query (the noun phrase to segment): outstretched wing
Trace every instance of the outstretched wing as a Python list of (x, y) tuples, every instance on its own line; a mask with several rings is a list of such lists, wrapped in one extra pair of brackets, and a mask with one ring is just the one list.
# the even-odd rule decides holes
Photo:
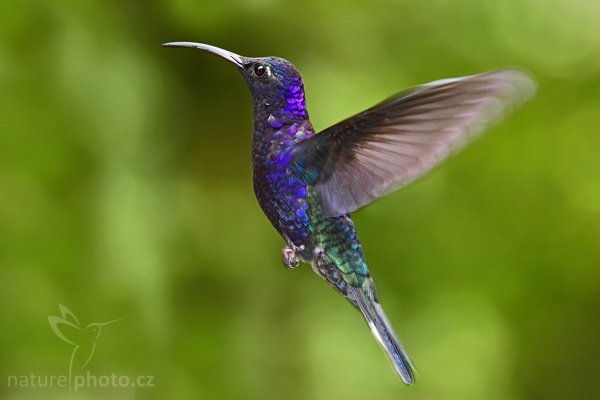
[(502, 70), (467, 77), (437, 81), (403, 92), (365, 111), (328, 128), (312, 138), (298, 144), (290, 169), (307, 183), (313, 186), (327, 215), (336, 216), (352, 212), (378, 198), (412, 182), (434, 167), (451, 153), (461, 147), (470, 139), (503, 116), (509, 110), (515, 108), (534, 94), (536, 84), (527, 74), (514, 70)]

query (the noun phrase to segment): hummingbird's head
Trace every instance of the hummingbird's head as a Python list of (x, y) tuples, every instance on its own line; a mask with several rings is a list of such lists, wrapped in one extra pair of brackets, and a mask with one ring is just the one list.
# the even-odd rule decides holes
[(223, 49), (213, 46), (200, 43), (188, 42), (174, 42), (162, 44), (166, 47), (190, 47), (214, 53), (234, 64), (241, 72), (247, 83), (253, 96), (255, 107), (274, 109), (280, 110), (292, 116), (307, 117), (302, 77), (295, 67), (287, 60), (277, 57), (263, 57), (255, 58), (241, 56)]
[(94, 339), (98, 339), (99, 338), (101, 333), (102, 327), (112, 324), (119, 321), (123, 320), (125, 318), (121, 318), (107, 322), (101, 323), (92, 323), (87, 326), (84, 330), (84, 332)]
[(91, 338), (96, 339), (100, 337), (101, 332), (101, 328), (100, 324), (99, 324), (94, 323), (89, 325), (84, 329), (84, 333), (88, 335)]

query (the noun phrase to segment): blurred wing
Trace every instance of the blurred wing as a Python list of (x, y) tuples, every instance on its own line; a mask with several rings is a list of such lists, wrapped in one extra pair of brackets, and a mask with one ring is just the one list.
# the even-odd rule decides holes
[(312, 184), (327, 215), (336, 216), (352, 212), (378, 198), (412, 182), (434, 167), (441, 161), (491, 124), (532, 96), (535, 91), (535, 82), (525, 73), (513, 70), (501, 70), (493, 72), (460, 78), (437, 81), (403, 92), (365, 111), (328, 128), (312, 138), (300, 143), (295, 151), (290, 168), (308, 184)]

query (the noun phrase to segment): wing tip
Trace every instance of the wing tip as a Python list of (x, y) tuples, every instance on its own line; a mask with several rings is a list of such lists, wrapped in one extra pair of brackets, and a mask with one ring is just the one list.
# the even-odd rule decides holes
[(510, 83), (512, 87), (516, 90), (519, 103), (532, 99), (537, 92), (538, 84), (533, 74), (529, 71), (520, 67), (508, 67), (510, 68), (505, 68), (485, 74), (486, 75), (496, 75), (506, 82)]

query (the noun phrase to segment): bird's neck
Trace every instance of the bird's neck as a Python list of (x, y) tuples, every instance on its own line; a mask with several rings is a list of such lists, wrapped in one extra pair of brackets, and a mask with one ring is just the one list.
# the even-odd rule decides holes
[[(265, 91), (257, 90), (254, 94), (254, 112), (255, 118), (264, 115), (268, 116), (272, 115), (279, 120), (281, 124), (294, 123), (301, 121), (308, 118), (306, 107), (304, 90), (302, 81), (290, 81), (285, 86), (270, 88)], [(271, 125), (277, 125), (276, 122)], [(272, 127), (277, 128), (277, 126)]]
[(301, 85), (295, 86), (293, 85), (283, 90), (263, 96), (254, 96), (253, 157), (254, 167), (259, 167), (268, 159), (290, 150), (293, 145), (314, 135), (314, 132), (307, 113), (303, 89)]
[[(273, 139), (272, 136), (282, 130), (293, 125), (300, 125), (309, 121), (309, 117), (307, 112), (303, 87), (301, 82), (296, 84), (291, 84), (283, 88), (274, 89), (266, 93), (258, 93), (253, 96), (254, 108), (254, 126), (255, 140)], [(294, 129), (291, 129), (289, 133), (295, 135)]]

